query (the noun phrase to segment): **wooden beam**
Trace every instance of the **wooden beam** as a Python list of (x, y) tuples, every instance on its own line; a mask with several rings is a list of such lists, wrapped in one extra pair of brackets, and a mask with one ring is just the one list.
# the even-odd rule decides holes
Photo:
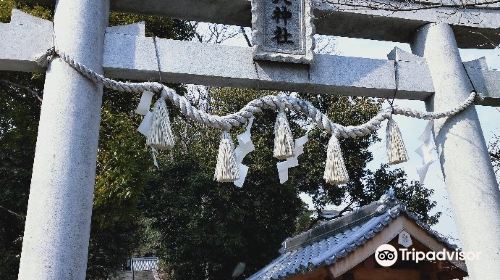
[(419, 270), (413, 269), (403, 269), (381, 268), (376, 268), (370, 269), (362, 267), (354, 269), (354, 279), (357, 280), (402, 280), (400, 279), (409, 280), (420, 280), (421, 274)]
[(287, 278), (287, 280), (329, 280), (330, 278), (329, 274), (327, 269), (323, 267), (317, 269), (310, 272), (304, 273), (306, 274), (301, 274), (297, 275)]

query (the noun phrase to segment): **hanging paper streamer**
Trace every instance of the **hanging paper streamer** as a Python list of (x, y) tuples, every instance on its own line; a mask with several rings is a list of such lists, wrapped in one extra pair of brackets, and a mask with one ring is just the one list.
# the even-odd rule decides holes
[(305, 135), (297, 139), (295, 139), (295, 143), (293, 152), (293, 156), (289, 158), (285, 161), (277, 163), (277, 168), (278, 170), (280, 183), (283, 184), (288, 180), (288, 174), (289, 168), (295, 167), (299, 165), (298, 158), (300, 155), (304, 153), (304, 146), (308, 141), (308, 137), (307, 132)]
[(148, 111), (143, 119), (143, 120), (137, 130), (142, 134), (147, 137), (149, 136), (150, 131), (153, 121), (153, 113), (150, 111)]
[[(137, 130), (146, 137), (149, 135), (153, 121), (153, 113), (150, 111), (148, 111), (143, 119), (143, 120)], [(156, 168), (160, 168), (157, 160), (158, 151), (153, 147), (151, 147), (153, 162)]]
[(155, 167), (159, 169), (159, 165), (157, 159), (158, 154), (159, 154), (157, 150), (155, 148), (151, 147), (152, 155), (153, 159), (153, 163), (155, 166)]
[(422, 157), (422, 166), (417, 168), (417, 172), (420, 178), (420, 182), (423, 183), (429, 168), (432, 163), (437, 160), (435, 143), (432, 136), (433, 122), (434, 121), (430, 120), (427, 125), (424, 131), (419, 138), (423, 143), (420, 147), (416, 149), (416, 153)]
[(138, 106), (135, 111), (136, 113), (141, 115), (145, 115), (142, 122), (141, 123), (137, 130), (142, 134), (147, 137), (149, 136), (149, 135), (153, 120), (153, 114), (150, 110), (152, 98), (154, 94), (155, 93), (153, 93), (149, 91), (144, 91), (142, 95), (139, 103)]
[(256, 149), (251, 139), (251, 129), (254, 119), (255, 118), (251, 118), (248, 123), (245, 132), (237, 136), (238, 141), (238, 145), (235, 150), (236, 160), (237, 166), (238, 164), (240, 176), (238, 180), (234, 181), (234, 184), (238, 187), (242, 187), (245, 181), (246, 177), (248, 173), (249, 167), (243, 164), (242, 162), (245, 156)]
[(139, 103), (138, 106), (135, 111), (138, 114), (142, 115), (146, 115), (150, 110), (152, 99), (154, 93), (149, 91), (144, 91), (142, 95)]
[(293, 136), (284, 109), (285, 108), (281, 108), (278, 113), (275, 125), (274, 132), (275, 136), (273, 153), (274, 157), (280, 160), (285, 160), (293, 156), (294, 144)]

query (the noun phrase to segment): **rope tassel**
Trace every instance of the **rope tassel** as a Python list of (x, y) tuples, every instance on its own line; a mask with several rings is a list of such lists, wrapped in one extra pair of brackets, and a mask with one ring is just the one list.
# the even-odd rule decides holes
[(408, 156), (406, 148), (399, 128), (395, 121), (391, 118), (387, 121), (386, 138), (386, 144), (388, 160), (388, 164), (397, 164), (408, 161)]
[(328, 144), (326, 165), (325, 167), (324, 178), (327, 183), (335, 185), (344, 184), (349, 181), (349, 176), (347, 172), (339, 142), (336, 136), (332, 135), (330, 139)]
[(236, 157), (235, 153), (234, 144), (230, 135), (227, 131), (224, 131), (222, 135), (221, 140), (219, 147), (217, 162), (214, 176), (214, 180), (221, 182), (234, 182), (240, 178), (239, 167), (236, 161)]
[(273, 156), (280, 160), (284, 160), (293, 156), (294, 145), (294, 141), (292, 133), (284, 109), (280, 109), (276, 121), (274, 131), (275, 136), (274, 143), (274, 147)]
[(153, 118), (152, 123), (146, 143), (153, 148), (157, 150), (164, 150), (169, 149), (173, 147), (175, 143), (174, 138), (171, 127), (167, 106), (165, 100), (161, 97), (155, 104), (153, 111)]

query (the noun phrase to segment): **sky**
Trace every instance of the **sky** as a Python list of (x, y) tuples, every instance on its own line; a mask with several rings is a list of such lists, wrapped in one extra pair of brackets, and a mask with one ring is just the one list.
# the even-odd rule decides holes
[[(439, 162), (439, 160), (430, 166), (424, 184), (435, 191), (432, 197), (437, 203), (434, 212), (442, 212), (439, 223), (432, 228), (449, 238), (451, 242), (461, 245), (453, 218)], [(387, 55), (395, 46), (411, 53), (410, 45), (401, 43), (339, 37), (334, 37), (334, 46), (333, 51), (336, 55), (382, 59), (387, 59)], [(426, 121), (400, 116), (395, 117), (403, 136), (410, 158), (408, 162), (396, 166), (393, 168), (401, 168), (407, 173), (409, 180), (419, 181), (419, 177), (416, 170), (421, 164), (421, 158), (414, 152), (422, 143), (417, 139), (423, 131), (427, 123)], [(486, 142), (491, 143), (496, 135), (500, 135), (500, 108), (481, 106), (476, 106)], [(500, 48), (492, 50), (478, 50), (472, 49), (460, 50), (463, 62), (485, 57), (490, 69), (500, 69)], [(372, 145), (370, 149), (374, 156), (373, 160), (368, 164), (368, 168), (375, 170), (382, 164), (386, 162), (385, 140)], [(425, 104), (421, 101), (396, 100), (395, 104), (420, 110), (425, 111)], [(237, 36), (224, 42), (224, 44), (246, 46), (243, 36)], [(305, 194), (301, 194), (301, 198), (312, 207), (311, 198)], [(378, 129), (379, 139), (385, 139), (385, 129)], [(333, 205), (329, 209), (336, 209)], [(247, 34), (251, 34), (248, 29)]]

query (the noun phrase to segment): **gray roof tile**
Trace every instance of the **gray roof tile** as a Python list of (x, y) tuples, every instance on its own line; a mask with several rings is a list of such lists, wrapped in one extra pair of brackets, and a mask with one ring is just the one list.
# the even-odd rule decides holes
[(413, 214), (409, 212), (395, 200), (392, 192), (383, 196), (379, 201), (375, 202), (341, 218), (326, 222), (310, 230), (284, 241), (280, 256), (258, 272), (248, 278), (248, 280), (262, 280), (281, 279), (309, 271), (321, 266), (333, 264), (375, 236), (376, 233), (381, 231), (393, 220), (403, 214), (414, 221), (421, 227), (450, 249), (454, 250), (456, 246), (451, 244), (443, 237), (423, 223)]

